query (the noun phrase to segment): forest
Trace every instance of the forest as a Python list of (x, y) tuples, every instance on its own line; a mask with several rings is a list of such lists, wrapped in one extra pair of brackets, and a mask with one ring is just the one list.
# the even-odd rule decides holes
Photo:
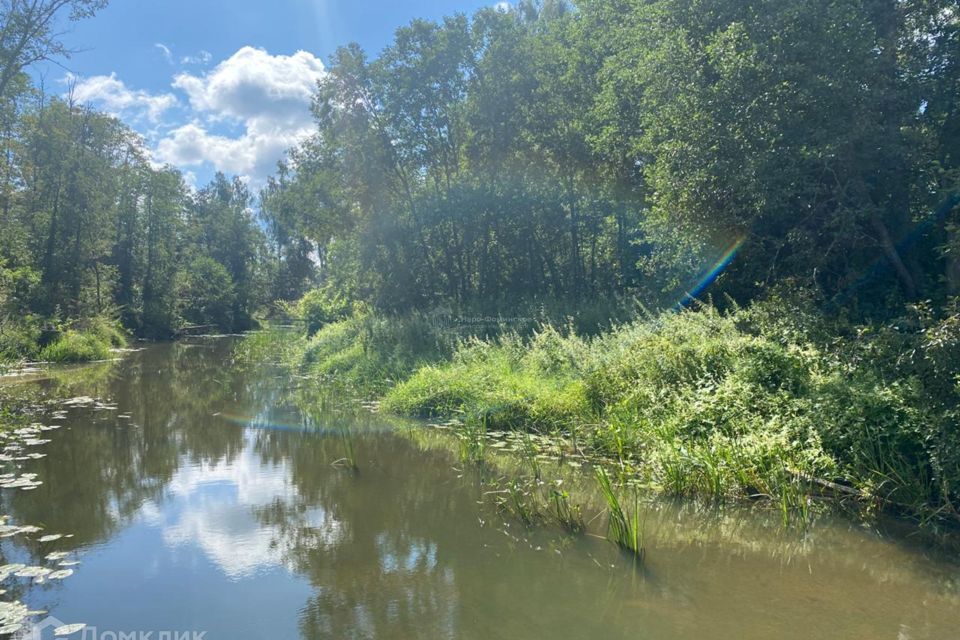
[(32, 62), (66, 54), (44, 9), (87, 20), (105, 4), (102, 0), (5, 1), (0, 32), (0, 171), (0, 356), (9, 361), (99, 359), (131, 337), (165, 340), (192, 326), (232, 333), (292, 317), (307, 326), (293, 360), (300, 369), (382, 399), (389, 411), (423, 417), (460, 416), (492, 427), (580, 434), (590, 450), (639, 469), (672, 494), (765, 495), (800, 501), (791, 489), (812, 478), (919, 519), (960, 521), (960, 309), (960, 14), (948, 0), (577, 0), (531, 0), (399, 27), (390, 46), (373, 54), (352, 43), (335, 50), (313, 98), (314, 134), (289, 152), (260, 192), (224, 174), (193, 190), (174, 167), (155, 165), (142, 139), (120, 121), (29, 81)]
[(114, 319), (139, 337), (167, 337), (183, 324), (214, 324), (225, 330), (250, 328), (266, 305), (276, 300), (294, 300), (318, 285), (332, 304), (362, 302), (387, 313), (440, 308), (507, 315), (543, 303), (576, 315), (577, 310), (629, 299), (658, 310), (704, 294), (745, 304), (781, 289), (810, 291), (825, 311), (859, 320), (885, 320), (920, 300), (946, 311), (960, 284), (956, 214), (959, 136), (957, 15), (951, 2), (872, 0), (850, 3), (785, 0), (759, 3), (666, 1), (534, 2), (400, 27), (392, 44), (373, 58), (353, 44), (336, 50), (314, 100), (315, 135), (293, 150), (260, 194), (226, 175), (189, 190), (175, 168), (156, 166), (140, 137), (119, 121), (31, 83), (26, 72), (33, 61), (62, 55), (49, 14), (28, 14), (36, 6), (86, 19), (105, 4), (100, 0), (4, 4), (2, 39), (2, 237), (4, 352), (15, 358), (43, 328), (82, 324), (95, 317)]

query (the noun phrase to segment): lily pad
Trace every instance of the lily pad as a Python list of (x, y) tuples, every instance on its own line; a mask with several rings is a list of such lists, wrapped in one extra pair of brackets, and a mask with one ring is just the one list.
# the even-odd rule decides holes
[(35, 578), (44, 577), (53, 572), (50, 569), (38, 566), (28, 566), (16, 572), (14, 575), (18, 577), (27, 578)]
[(0, 566), (0, 574), (7, 574), (14, 573), (26, 567), (26, 564), (17, 563)]
[(86, 623), (75, 623), (71, 624), (63, 625), (54, 629), (54, 636), (60, 637), (70, 635), (79, 631), (86, 627)]

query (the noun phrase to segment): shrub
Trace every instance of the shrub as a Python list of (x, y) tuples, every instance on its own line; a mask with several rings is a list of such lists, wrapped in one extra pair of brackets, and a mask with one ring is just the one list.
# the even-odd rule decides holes
[(450, 356), (452, 345), (450, 338), (444, 335), (423, 316), (389, 317), (376, 316), (361, 312), (356, 312), (346, 319), (326, 324), (307, 342), (300, 360), (300, 368), (324, 377), (329, 381), (354, 387), (366, 393), (381, 392), (407, 377), (418, 368)]
[(42, 361), (67, 363), (72, 362), (82, 362), (107, 359), (110, 352), (110, 343), (94, 333), (90, 332), (83, 332), (71, 329), (64, 332), (53, 342), (42, 349), (39, 356)]
[(312, 336), (324, 326), (329, 323), (341, 320), (346, 317), (349, 311), (349, 305), (343, 298), (325, 289), (315, 289), (306, 293), (297, 303), (294, 308), (294, 315), (306, 324), (307, 336)]
[(92, 318), (81, 324), (84, 332), (92, 334), (99, 340), (107, 343), (110, 347), (119, 348), (126, 346), (127, 342), (127, 334), (119, 320), (110, 317), (105, 315), (101, 315)]
[(301, 358), (302, 368), (383, 394), (383, 410), (418, 417), (454, 417), (492, 429), (529, 429), (567, 432), (594, 454), (618, 460), (668, 493), (722, 498), (730, 495), (769, 496), (786, 514), (806, 510), (804, 492), (824, 481), (843, 484), (873, 504), (891, 506), (911, 514), (953, 513), (960, 500), (960, 433), (957, 423), (960, 322), (955, 312), (915, 317), (891, 327), (853, 327), (806, 318), (801, 307), (789, 319), (779, 318), (768, 304), (723, 312), (707, 307), (626, 323), (591, 339), (545, 324), (528, 337), (510, 333), (486, 339), (451, 340), (421, 316), (383, 318), (364, 313), (324, 325), (307, 343)]
[(33, 317), (27, 317), (17, 321), (10, 319), (0, 322), (0, 362), (16, 362), (26, 360), (32, 360), (37, 358), (39, 350), (38, 342), (40, 338), (41, 331), (39, 322)]

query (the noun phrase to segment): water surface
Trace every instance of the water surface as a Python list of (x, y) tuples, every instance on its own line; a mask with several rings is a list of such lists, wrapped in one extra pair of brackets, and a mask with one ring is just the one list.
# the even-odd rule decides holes
[[(450, 452), (390, 426), (386, 418), (336, 407), (308, 418), (286, 399), (293, 381), (272, 366), (237, 366), (232, 357), (232, 338), (152, 346), (127, 356), (112, 369), (80, 369), (66, 386), (42, 379), (16, 383), (62, 393), (97, 396), (101, 403), (70, 406), (65, 416), (44, 418), (64, 427), (52, 432), (42, 459), (21, 462), (23, 472), (35, 473), (44, 484), (32, 491), (2, 490), (3, 510), (18, 522), (73, 536), (42, 544), (33, 536), (8, 538), (0, 547), (5, 562), (39, 562), (50, 551), (65, 551), (81, 563), (61, 582), (9, 584), (7, 593), (66, 622), (83, 622), (102, 631), (203, 631), (207, 640), (243, 638), (529, 638), (760, 639), (781, 638), (908, 639), (960, 637), (960, 568), (944, 554), (840, 520), (824, 520), (808, 531), (782, 530), (776, 514), (734, 509), (719, 512), (665, 504), (649, 507), (647, 563), (639, 569), (604, 540), (591, 536), (572, 538), (551, 527), (529, 531), (488, 506), (485, 474), (461, 466)], [(333, 463), (351, 453), (360, 472)], [(351, 448), (342, 434), (349, 427)]]

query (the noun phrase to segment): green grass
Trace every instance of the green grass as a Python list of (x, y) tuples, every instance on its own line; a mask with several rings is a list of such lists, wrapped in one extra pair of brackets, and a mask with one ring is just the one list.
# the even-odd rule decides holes
[(41, 334), (40, 323), (34, 316), (15, 321), (8, 319), (0, 325), (0, 365), (6, 363), (13, 364), (24, 361), (36, 360), (39, 350), (38, 342)]
[(811, 495), (830, 485), (844, 489), (834, 495), (871, 507), (923, 518), (960, 518), (953, 506), (960, 504), (960, 430), (956, 422), (960, 365), (950, 319), (909, 334), (898, 326), (864, 328), (830, 324), (821, 316), (796, 309), (759, 305), (722, 313), (710, 307), (628, 322), (592, 337), (544, 324), (528, 335), (509, 333), (486, 339), (452, 337), (433, 326), (427, 317), (385, 318), (365, 313), (325, 325), (291, 351), (301, 372), (382, 399), (381, 410), (411, 417), (446, 418), (492, 430), (515, 430), (564, 435), (589, 457), (613, 461), (637, 480), (666, 494), (720, 501), (735, 498), (766, 501), (780, 511), (785, 521), (805, 517)]
[(87, 362), (108, 359), (110, 352), (110, 344), (97, 335), (73, 330), (68, 330), (63, 333), (53, 342), (42, 349), (39, 354), (40, 360), (48, 362), (67, 363)]
[(437, 330), (426, 318), (414, 315), (401, 318), (381, 317), (368, 314), (357, 314), (346, 319), (326, 324), (304, 342), (298, 364), (301, 371), (322, 378), (326, 383), (346, 387), (370, 396), (376, 396), (406, 377), (415, 369), (448, 357), (452, 350), (452, 341)]
[(614, 489), (607, 473), (603, 468), (599, 466), (594, 470), (600, 490), (606, 502), (608, 510), (608, 538), (623, 550), (631, 554), (641, 562), (644, 558), (646, 553), (644, 543), (644, 523), (640, 518), (639, 498), (636, 489), (633, 494), (633, 508), (631, 512), (624, 509)]
[(42, 324), (39, 318), (29, 317), (18, 322), (6, 324), (0, 328), (0, 362), (15, 363), (33, 360), (63, 363), (85, 362), (109, 358), (109, 349), (124, 347), (127, 343), (127, 335), (117, 320), (103, 316), (97, 316), (74, 322), (57, 334), (53, 341), (41, 348)]
[(584, 346), (574, 337), (565, 340), (553, 327), (547, 326), (533, 336), (529, 344), (514, 333), (491, 341), (471, 340), (463, 343), (449, 362), (422, 367), (410, 378), (389, 391), (384, 400), (383, 409), (403, 415), (430, 417), (458, 414), (485, 420), (490, 429), (519, 429), (570, 430), (589, 409), (583, 381), (577, 378), (578, 349)]
[(575, 534), (583, 532), (586, 528), (580, 505), (572, 503), (569, 493), (555, 486), (551, 489), (550, 498), (552, 503), (554, 516), (558, 525), (569, 533)]
[[(939, 511), (958, 499), (956, 480), (960, 479), (956, 455), (960, 442), (947, 411), (937, 415), (929, 410), (928, 392), (908, 370), (891, 373), (877, 366), (875, 358), (852, 358), (849, 352), (865, 348), (860, 342), (823, 345), (790, 323), (757, 308), (723, 314), (709, 307), (625, 324), (591, 339), (546, 326), (527, 339), (516, 335), (463, 343), (450, 360), (423, 367), (386, 393), (383, 409), (410, 416), (459, 415), (484, 418), (491, 429), (559, 430), (575, 438), (590, 454), (617, 461), (648, 483), (669, 494), (722, 500), (731, 497), (763, 498), (778, 506), (787, 518), (805, 512), (809, 478), (836, 481), (861, 493), (865, 503), (892, 507), (919, 514)], [(950, 479), (937, 485), (933, 478)]]

